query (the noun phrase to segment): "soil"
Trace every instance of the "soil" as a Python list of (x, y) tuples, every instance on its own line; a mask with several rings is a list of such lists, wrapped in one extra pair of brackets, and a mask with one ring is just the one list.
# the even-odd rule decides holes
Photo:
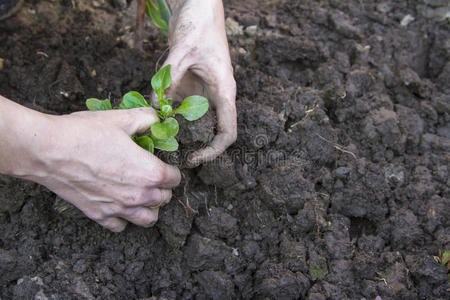
[[(162, 209), (159, 222), (151, 230), (130, 226), (120, 234), (112, 233), (70, 209), (61, 209), (61, 200), (40, 185), (0, 176), (0, 299), (7, 299), (421, 299), (450, 299), (448, 270), (436, 258), (440, 251), (450, 250), (450, 59), (448, 3), (440, 0), (404, 1), (329, 0), (311, 1), (282, 0), (272, 1), (232, 1), (224, 1), (229, 25), (229, 41), (238, 89), (238, 140), (218, 161), (190, 170), (183, 169), (184, 179), (170, 204)], [(84, 100), (89, 97), (108, 98), (118, 101), (125, 92), (135, 89), (150, 95), (150, 79), (167, 46), (165, 38), (148, 22), (144, 44), (145, 54), (131, 49), (135, 1), (107, 1), (29, 0), (17, 15), (0, 23), (0, 94), (34, 109), (55, 114), (84, 110)], [(182, 149), (200, 147), (211, 138), (214, 119), (213, 115), (181, 132)], [(179, 162), (182, 153), (162, 158), (173, 163)]]

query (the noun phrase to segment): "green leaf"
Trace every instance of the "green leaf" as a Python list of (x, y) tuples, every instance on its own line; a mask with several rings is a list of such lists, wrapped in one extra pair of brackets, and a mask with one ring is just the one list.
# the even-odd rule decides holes
[(160, 119), (164, 120), (165, 116), (164, 116), (163, 112), (162, 112), (158, 110), (156, 110), (157, 114)]
[(151, 82), (152, 87), (156, 93), (160, 102), (164, 97), (164, 90), (165, 90), (170, 87), (171, 83), (171, 76), (170, 72), (171, 68), (171, 65), (166, 65), (166, 66), (162, 68), (152, 77)]
[(168, 105), (172, 106), (173, 104), (173, 98), (165, 98), (165, 100), (166, 100)]
[(146, 9), (146, 14), (151, 18), (153, 22), (159, 29), (163, 30), (163, 29), (167, 30), (168, 28), (168, 24), (164, 19), (161, 14), (161, 12), (158, 6), (154, 4), (151, 0), (147, 0)]
[(123, 96), (123, 99), (119, 106), (119, 108), (124, 109), (129, 109), (143, 107), (150, 107), (150, 106), (143, 96), (138, 92), (134, 91), (130, 91)]
[(160, 13), (161, 16), (164, 21), (168, 24), (169, 24), (170, 16), (171, 18), (171, 13), (169, 8), (165, 0), (157, 0), (158, 6)]
[(450, 263), (450, 251), (448, 250), (446, 250), (442, 255), (442, 260), (441, 258), (442, 265), (446, 265), (449, 261)]
[(154, 153), (154, 143), (151, 137), (147, 136), (143, 136), (139, 137), (137, 136), (133, 136), (133, 140), (140, 146), (144, 149), (152, 153)]
[(166, 105), (169, 105), (167, 100), (163, 97), (162, 98), (158, 100), (158, 103), (159, 107), (162, 107)]
[(151, 127), (151, 131), (154, 136), (159, 139), (167, 139), (176, 136), (179, 130), (179, 126), (177, 120), (171, 117), (162, 122), (163, 123), (159, 122), (154, 123)]
[(163, 113), (165, 117), (170, 116), (172, 112), (172, 107), (169, 105), (163, 105), (161, 108), (161, 110)]
[(157, 139), (156, 137), (152, 136), (152, 137), (154, 141), (155, 148), (165, 151), (171, 152), (174, 151), (178, 150), (179, 145), (178, 144), (177, 140), (173, 137), (166, 139)]
[(109, 99), (104, 100), (100, 100), (95, 98), (90, 98), (86, 100), (86, 104), (87, 108), (91, 111), (107, 110), (111, 110), (112, 108), (111, 104)]
[(208, 101), (205, 97), (199, 96), (191, 96), (186, 98), (185, 98), (181, 105), (176, 109), (174, 111), (175, 114), (180, 114), (184, 116), (187, 120), (192, 121), (196, 120), (202, 117), (208, 110), (209, 106)]

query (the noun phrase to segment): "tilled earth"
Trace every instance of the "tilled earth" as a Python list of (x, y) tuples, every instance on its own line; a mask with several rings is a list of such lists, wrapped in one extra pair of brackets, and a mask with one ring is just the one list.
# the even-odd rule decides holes
[[(238, 141), (217, 161), (192, 170), (183, 169), (184, 178), (171, 203), (162, 209), (159, 222), (152, 230), (130, 226), (120, 235), (108, 232), (66, 205), (51, 192), (36, 184), (0, 176), (0, 299), (318, 299), (450, 299), (448, 269), (439, 262), (439, 254), (450, 249), (450, 196), (449, 189), (450, 133), (450, 32), (448, 2), (439, 0), (405, 1), (367, 1), (225, 0), (228, 34), (238, 87)], [(89, 97), (118, 99), (128, 90), (138, 90), (150, 95), (150, 79), (167, 47), (164, 37), (149, 24), (143, 54), (128, 47), (132, 37), (135, 3), (117, 0), (105, 1), (32, 0), (27, 2), (18, 15), (0, 23), (0, 94), (39, 111), (62, 114), (84, 109), (84, 100)], [(161, 157), (170, 163), (181, 163), (185, 152), (202, 146), (212, 137), (213, 114), (196, 123), (186, 125), (181, 135), (182, 153)]]

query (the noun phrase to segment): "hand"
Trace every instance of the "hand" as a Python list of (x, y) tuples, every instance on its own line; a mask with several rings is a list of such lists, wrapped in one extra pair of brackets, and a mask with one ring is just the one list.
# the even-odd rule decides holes
[(207, 97), (216, 111), (217, 117), (217, 134), (209, 146), (193, 153), (188, 159), (188, 166), (195, 167), (201, 163), (213, 160), (235, 142), (237, 135), (237, 119), (235, 102), (236, 92), (236, 84), (234, 79), (225, 30), (224, 15), (222, 1), (218, 0), (189, 0), (183, 1), (177, 0), (172, 8), (173, 14), (170, 20), (169, 31), (169, 37), (170, 53), (164, 65), (171, 64), (172, 83), (168, 95), (179, 101), (190, 95), (201, 95)]
[(81, 112), (63, 116), (55, 116), (45, 115), (26, 109), (3, 98), (0, 102), (0, 116), (5, 116), (5, 122), (0, 122), (0, 140), (7, 142), (0, 145), (0, 158), (5, 159), (0, 165), (0, 171), (15, 176), (31, 180), (44, 185), (64, 199), (76, 206), (90, 218), (105, 227), (116, 232), (123, 231), (128, 221), (146, 228), (155, 223), (158, 217), (158, 208), (171, 200), (171, 189), (180, 183), (180, 173), (178, 169), (164, 163), (152, 154), (142, 149), (130, 139), (131, 135), (148, 130), (151, 124), (159, 120), (155, 112), (152, 108), (93, 112)]

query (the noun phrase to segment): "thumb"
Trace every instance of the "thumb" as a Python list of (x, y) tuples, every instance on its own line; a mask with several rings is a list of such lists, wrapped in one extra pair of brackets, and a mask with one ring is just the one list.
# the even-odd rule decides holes
[(137, 108), (133, 109), (123, 110), (110, 111), (114, 116), (111, 118), (115, 124), (126, 132), (130, 136), (131, 136), (137, 133), (140, 134), (144, 133), (149, 130), (152, 124), (159, 121), (159, 118), (156, 112), (153, 108)]
[[(171, 64), (171, 76), (172, 82), (170, 87), (166, 90), (165, 95), (169, 97), (175, 97), (175, 94), (182, 80), (190, 66), (188, 63), (186, 58), (188, 54), (186, 51), (179, 50), (175, 50), (170, 52), (168, 57), (164, 63), (162, 67)], [(152, 97), (152, 101), (154, 105), (158, 106), (158, 99), (156, 93), (153, 93)]]

